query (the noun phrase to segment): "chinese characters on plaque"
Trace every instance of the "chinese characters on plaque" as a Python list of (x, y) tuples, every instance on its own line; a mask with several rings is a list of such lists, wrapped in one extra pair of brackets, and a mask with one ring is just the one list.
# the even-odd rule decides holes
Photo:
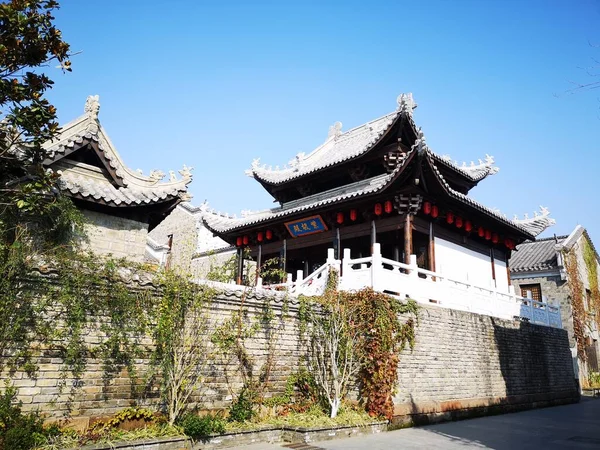
[(298, 237), (321, 232), (329, 230), (319, 214), (317, 215), (306, 218), (290, 222), (286, 222), (285, 225), (289, 232), (292, 237)]

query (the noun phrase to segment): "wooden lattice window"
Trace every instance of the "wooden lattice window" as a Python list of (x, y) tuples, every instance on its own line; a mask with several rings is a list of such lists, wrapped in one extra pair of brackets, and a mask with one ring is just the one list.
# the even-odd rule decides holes
[(541, 288), (540, 284), (527, 284), (520, 286), (521, 292), (521, 296), (525, 298), (529, 297), (528, 292), (531, 298), (536, 301), (542, 301), (542, 295)]

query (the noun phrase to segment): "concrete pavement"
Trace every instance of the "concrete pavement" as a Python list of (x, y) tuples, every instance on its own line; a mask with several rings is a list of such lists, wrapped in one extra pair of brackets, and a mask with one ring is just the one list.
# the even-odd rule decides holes
[[(311, 443), (311, 447), (303, 447), (331, 450), (342, 449), (346, 450), (429, 449), (448, 449), (483, 448), (503, 450), (532, 449), (552, 450), (557, 449), (600, 449), (600, 399), (583, 398), (579, 404), (539, 409), (517, 413), (501, 415), (388, 432), (375, 435)], [(282, 446), (259, 444), (243, 448), (247, 450), (281, 450)]]

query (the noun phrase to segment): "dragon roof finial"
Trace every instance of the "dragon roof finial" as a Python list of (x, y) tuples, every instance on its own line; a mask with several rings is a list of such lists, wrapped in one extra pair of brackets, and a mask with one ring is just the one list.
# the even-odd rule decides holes
[(87, 97), (86, 102), (84, 107), (84, 111), (89, 117), (93, 119), (97, 119), (100, 107), (99, 95), (91, 95)]

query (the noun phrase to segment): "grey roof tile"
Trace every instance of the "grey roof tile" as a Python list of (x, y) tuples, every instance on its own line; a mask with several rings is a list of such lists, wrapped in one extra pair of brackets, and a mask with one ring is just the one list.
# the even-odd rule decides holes
[(558, 268), (557, 254), (556, 245), (562, 245), (568, 236), (562, 236), (555, 238), (550, 238), (542, 239), (535, 241), (527, 241), (517, 246), (509, 261), (509, 265), (511, 272), (515, 273), (534, 272), (539, 272), (553, 270)]

